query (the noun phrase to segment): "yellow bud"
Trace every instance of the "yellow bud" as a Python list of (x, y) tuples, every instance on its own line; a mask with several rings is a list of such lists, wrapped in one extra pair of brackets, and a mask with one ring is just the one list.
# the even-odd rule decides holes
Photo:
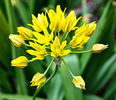
[(32, 87), (33, 86), (37, 86), (37, 88), (41, 86), (46, 80), (46, 76), (45, 78), (44, 74), (40, 74), (38, 71), (33, 77), (31, 83), (30, 81)]
[(20, 47), (21, 46), (25, 43), (23, 37), (20, 35), (15, 35), (11, 34), (10, 36), (9, 34), (9, 38), (16, 47)]
[(19, 33), (25, 40), (29, 40), (32, 36), (32, 31), (30, 29), (23, 27), (19, 27), (17, 28)]
[(28, 60), (25, 56), (21, 56), (11, 61), (11, 65), (16, 67), (23, 68), (27, 66), (28, 64)]
[(94, 44), (92, 48), (92, 52), (95, 53), (99, 53), (108, 48), (108, 45), (100, 44)]
[(72, 82), (76, 87), (81, 89), (85, 89), (85, 83), (82, 77), (80, 76), (74, 76)]

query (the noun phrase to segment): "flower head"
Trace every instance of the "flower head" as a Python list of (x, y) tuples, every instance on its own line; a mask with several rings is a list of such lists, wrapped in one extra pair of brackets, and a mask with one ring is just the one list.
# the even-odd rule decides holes
[(36, 38), (37, 39), (32, 39), (35, 41), (41, 44), (48, 45), (49, 45), (51, 40), (53, 40), (53, 33), (52, 31), (49, 35), (48, 33), (45, 35), (43, 35), (37, 32), (33, 32), (33, 34)]
[(33, 14), (32, 17), (32, 22), (33, 24), (32, 25), (30, 24), (28, 25), (32, 26), (33, 29), (38, 32), (40, 32), (44, 30), (45, 31), (48, 26), (48, 23), (46, 15), (45, 16), (42, 12), (42, 14), (38, 14), (38, 15), (37, 19)]
[(52, 53), (51, 51), (51, 56), (55, 57), (55, 58), (60, 56), (64, 56), (70, 53), (71, 51), (70, 50), (66, 50), (65, 48), (67, 43), (67, 41), (63, 41), (61, 45), (58, 37), (55, 37), (55, 41), (54, 39), (53, 44), (51, 44), (51, 49)]
[(75, 29), (75, 27), (77, 23), (81, 17), (80, 17), (77, 19), (74, 11), (71, 11), (67, 17), (65, 18), (64, 23), (64, 27), (62, 28), (63, 32), (69, 32), (74, 29)]
[(54, 32), (58, 32), (61, 31), (64, 26), (64, 13), (61, 9), (60, 5), (59, 4), (56, 8), (56, 12), (55, 13), (53, 9), (52, 11), (52, 9), (48, 11), (48, 15), (50, 19), (50, 29), (56, 31)]
[(25, 56), (21, 56), (11, 61), (11, 65), (16, 67), (23, 68), (27, 66), (28, 64), (28, 60)]
[[(47, 56), (51, 56), (53, 59), (50, 64), (47, 68), (44, 74), (36, 73), (33, 77), (31, 82), (31, 86), (35, 86), (39, 87), (46, 81), (46, 77), (45, 76), (51, 66), (54, 61), (57, 66), (60, 66), (62, 60), (66, 66), (65, 60), (64, 62), (63, 57), (69, 54), (69, 53), (79, 53), (91, 52), (91, 49), (86, 51), (80, 51), (78, 52), (78, 49), (82, 49), (84, 45), (89, 39), (90, 37), (94, 32), (96, 28), (96, 22), (93, 22), (89, 24), (84, 23), (82, 26), (78, 27), (77, 28), (77, 24), (79, 20), (82, 17), (77, 18), (75, 12), (72, 10), (66, 17), (65, 12), (66, 8), (63, 12), (61, 9), (60, 5), (57, 5), (56, 9), (55, 11), (51, 9), (47, 11), (44, 13), (38, 14), (38, 16), (37, 17), (32, 14), (32, 24), (27, 24), (32, 27), (32, 30), (24, 27), (17, 27), (19, 35), (10, 35), (9, 37), (15, 46), (19, 47), (23, 44), (27, 46), (28, 46), (26, 52), (32, 56), (32, 58), (33, 59), (29, 60), (24, 56), (19, 57), (11, 61), (12, 66), (14, 66), (22, 68), (26, 67), (28, 64), (28, 62), (31, 62), (37, 60), (42, 60)], [(67, 67), (69, 72), (73, 78), (73, 80), (72, 81), (75, 86), (82, 89), (85, 89), (85, 83), (82, 77), (80, 76), (74, 76), (70, 69), (70, 68)], [(93, 45), (92, 52), (97, 53), (98, 53), (107, 48), (107, 45), (99, 44)], [(72, 39), (69, 35), (72, 33), (70, 32), (74, 32), (74, 34), (72, 34)], [(56, 69), (55, 72), (52, 74), (56, 73)]]
[(96, 27), (96, 23), (94, 22), (93, 22), (89, 24), (84, 24), (79, 28), (75, 31), (75, 34), (70, 42), (71, 47), (74, 48), (80, 49), (84, 47), (82, 46), (87, 42), (94, 31)]
[(108, 45), (100, 44), (94, 44), (92, 48), (92, 52), (95, 53), (99, 53), (108, 48)]
[(41, 86), (46, 80), (46, 76), (45, 78), (44, 74), (40, 74), (38, 71), (33, 77), (31, 83), (30, 81), (32, 87), (33, 86), (37, 86), (37, 88)]
[(80, 76), (74, 76), (72, 81), (74, 85), (78, 88), (83, 89), (85, 89), (85, 83), (82, 77)]
[(27, 53), (31, 54), (29, 55), (34, 55), (35, 56), (32, 60), (32, 61), (37, 60), (43, 60), (45, 56), (46, 53), (45, 46), (42, 46), (36, 43), (30, 42), (30, 48), (31, 46), (34, 50), (29, 49), (31, 50), (27, 50)]

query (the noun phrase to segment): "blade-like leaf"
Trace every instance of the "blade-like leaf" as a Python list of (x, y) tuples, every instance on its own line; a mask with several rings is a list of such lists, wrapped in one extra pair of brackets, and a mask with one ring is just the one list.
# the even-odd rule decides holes
[[(97, 25), (97, 28), (95, 32), (90, 39), (87, 45), (87, 49), (90, 49), (93, 45), (94, 43), (99, 42), (103, 35), (105, 35), (105, 33), (103, 32), (107, 24), (107, 20), (109, 20), (108, 17), (112, 20), (113, 17), (112, 14), (113, 13), (115, 12), (112, 12), (113, 7), (112, 6), (112, 0), (109, 0), (107, 4), (101, 17)], [(83, 71), (84, 71), (89, 60), (91, 56), (91, 53), (85, 53), (87, 54), (83, 54), (81, 58), (81, 73), (83, 73)]]
[[(21, 95), (9, 94), (1, 94), (0, 92), (0, 100), (32, 100), (32, 97), (30, 96)], [(36, 98), (36, 100), (44, 100), (46, 99), (40, 98)]]
[(85, 95), (85, 100), (105, 100), (95, 95)]
[[(108, 80), (112, 75), (115, 70), (116, 70), (116, 66), (115, 65), (111, 66), (113, 63), (116, 64), (114, 63), (116, 60), (116, 54), (114, 55), (107, 61), (106, 62), (103, 66), (102, 68), (101, 66), (101, 68), (98, 72), (95, 79), (94, 79), (93, 83), (91, 87), (92, 90), (94, 90), (94, 92), (99, 90), (100, 88), (101, 87), (102, 87), (105, 82), (106, 84), (106, 80), (107, 82)], [(96, 87), (97, 87), (97, 88), (96, 89)]]

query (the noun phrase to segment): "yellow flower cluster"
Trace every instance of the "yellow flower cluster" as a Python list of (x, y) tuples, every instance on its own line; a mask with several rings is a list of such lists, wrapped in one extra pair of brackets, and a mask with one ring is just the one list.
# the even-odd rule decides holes
[(96, 27), (96, 23), (94, 22), (93, 22), (89, 24), (85, 24), (83, 25), (75, 31), (75, 34), (72, 39), (70, 43), (70, 45), (73, 47), (71, 48), (76, 48), (81, 49), (86, 42), (87, 42), (94, 31)]
[[(85, 23), (80, 27), (78, 27), (76, 26), (81, 17), (77, 18), (76, 19), (76, 15), (74, 11), (71, 11), (66, 17), (65, 13), (65, 9), (63, 12), (59, 4), (56, 8), (56, 11), (55, 11), (51, 9), (45, 12), (47, 13), (43, 14), (45, 13), (38, 14), (38, 15), (36, 18), (33, 14), (32, 17), (32, 24), (27, 24), (33, 28), (33, 30), (23, 27), (18, 27), (17, 30), (19, 34), (15, 35), (11, 34), (9, 37), (15, 46), (19, 47), (23, 45), (29, 46), (29, 50), (26, 50), (27, 53), (34, 56), (35, 57), (30, 60), (29, 60), (24, 56), (19, 57), (11, 61), (12, 66), (14, 66), (22, 68), (26, 67), (29, 61), (30, 62), (36, 60), (42, 60), (46, 57), (44, 56), (51, 56), (55, 59), (59, 57), (61, 57), (65, 56), (73, 51), (73, 48), (76, 48), (77, 50), (83, 48), (83, 45), (88, 41), (90, 37), (93, 33), (96, 28), (96, 22), (93, 22), (89, 24), (85, 24)], [(30, 86), (37, 86), (39, 87), (45, 80), (46, 82), (45, 74), (42, 74), (38, 73), (36, 74), (35, 74), (31, 82), (33, 84)], [(83, 79), (80, 76), (76, 77), (76, 75), (73, 79), (73, 84), (74, 82), (75, 86), (83, 89), (85, 88), (85, 84)], [(71, 31), (74, 31), (74, 35), (73, 35), (72, 39), (67, 41), (67, 37)], [(105, 49), (106, 48), (98, 50), (101, 51)], [(29, 42), (25, 42), (25, 40), (27, 41)], [(95, 48), (97, 47), (93, 47), (93, 49)]]

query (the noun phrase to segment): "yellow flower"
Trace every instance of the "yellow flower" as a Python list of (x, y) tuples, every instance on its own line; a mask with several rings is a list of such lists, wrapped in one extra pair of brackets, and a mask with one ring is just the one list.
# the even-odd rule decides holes
[(60, 5), (57, 5), (56, 10), (56, 11), (55, 13), (53, 9), (52, 11), (52, 9), (48, 11), (48, 15), (50, 19), (50, 29), (53, 30), (55, 31), (53, 32), (57, 32), (61, 31), (64, 26), (64, 13), (61, 9)]
[(86, 36), (91, 36), (95, 30), (96, 28), (96, 22), (91, 22), (93, 23), (87, 24), (87, 29)]
[(45, 78), (44, 74), (40, 74), (38, 71), (33, 77), (31, 83), (30, 81), (32, 87), (33, 86), (37, 86), (37, 88), (41, 86), (46, 80), (46, 76)]
[(100, 44), (94, 44), (92, 48), (92, 52), (95, 53), (99, 53), (108, 48), (108, 45)]
[(79, 36), (85, 34), (85, 36), (89, 36), (92, 35), (92, 34), (96, 28), (96, 22), (93, 22), (89, 24), (84, 24), (79, 28), (75, 31), (75, 35), (76, 34)]
[(25, 40), (29, 40), (32, 36), (32, 31), (30, 29), (23, 27), (18, 27), (17, 29), (19, 33), (24, 39)]
[(84, 47), (82, 46), (89, 40), (90, 36), (90, 34), (91, 36), (94, 31), (96, 27), (96, 23), (94, 22), (93, 22), (89, 24), (85, 24), (83, 25), (75, 31), (75, 34), (70, 42), (71, 47), (74, 48), (80, 49)]
[(32, 17), (32, 21), (33, 25), (29, 24), (29, 25), (33, 27), (34, 30), (38, 32), (45, 31), (46, 31), (47, 26), (48, 28), (48, 23), (46, 15), (45, 16), (42, 12), (42, 14), (38, 14), (38, 15), (37, 19), (33, 14)]
[(49, 45), (51, 40), (53, 40), (53, 32), (52, 30), (51, 34), (47, 35), (49, 34), (43, 35), (42, 34), (35, 32), (33, 32), (33, 35), (38, 39), (34, 39), (32, 40), (36, 41), (41, 44), (48, 45)]
[(65, 50), (65, 49), (67, 42), (68, 41), (63, 41), (61, 45), (59, 39), (56, 35), (54, 42), (53, 40), (53, 44), (51, 44), (51, 49), (52, 53), (51, 51), (51, 56), (55, 57), (55, 58), (59, 56), (64, 56), (70, 53), (72, 51), (68, 50)]
[(85, 83), (82, 77), (80, 76), (74, 76), (72, 81), (74, 85), (78, 88), (83, 89), (85, 89)]
[(25, 42), (24, 43), (24, 38), (20, 35), (15, 35), (11, 34), (10, 36), (9, 34), (9, 38), (16, 47), (18, 47), (22, 46)]
[(73, 36), (72, 40), (70, 42), (71, 47), (74, 48), (80, 49), (84, 47), (82, 46), (88, 41), (90, 37), (84, 35), (80, 36), (76, 35), (74, 36)]
[(35, 50), (27, 50), (26, 53), (27, 51), (30, 55), (34, 55), (36, 57), (32, 59), (32, 61), (37, 60), (43, 60), (45, 56), (46, 52), (44, 44), (43, 46), (42, 46), (36, 43), (30, 42), (28, 43), (30, 43), (30, 47), (31, 47)]
[(62, 28), (63, 32), (69, 32), (74, 29), (75, 26), (81, 17), (77, 19), (76, 20), (76, 16), (74, 11), (71, 11), (67, 17), (66, 18), (64, 22), (65, 23), (63, 29)]
[(11, 65), (16, 67), (23, 68), (27, 66), (28, 64), (28, 60), (25, 56), (21, 56), (11, 61)]

